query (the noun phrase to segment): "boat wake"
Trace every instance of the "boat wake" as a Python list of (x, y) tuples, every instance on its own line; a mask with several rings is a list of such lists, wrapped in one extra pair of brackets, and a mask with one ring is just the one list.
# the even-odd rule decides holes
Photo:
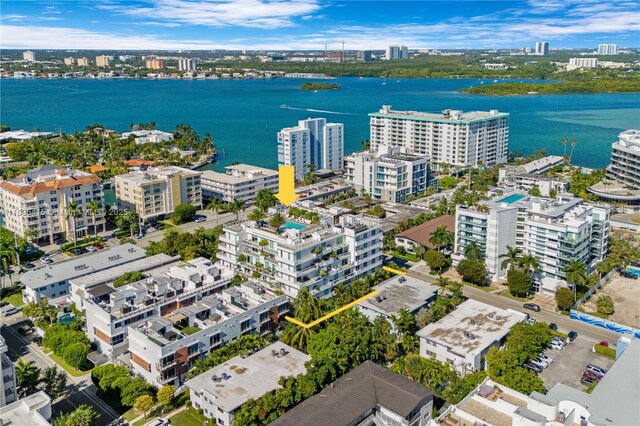
[(360, 115), (356, 113), (343, 112), (326, 110), (315, 109), (309, 108), (300, 108), (288, 106), (284, 109), (295, 110), (313, 112), (329, 114), (344, 115)]

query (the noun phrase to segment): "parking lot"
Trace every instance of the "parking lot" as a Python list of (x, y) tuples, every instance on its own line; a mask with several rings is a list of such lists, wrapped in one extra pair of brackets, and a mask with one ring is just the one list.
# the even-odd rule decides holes
[(580, 390), (585, 388), (580, 382), (583, 372), (587, 364), (593, 364), (608, 370), (613, 363), (613, 360), (592, 352), (593, 342), (583, 337), (578, 336), (578, 338), (572, 342), (567, 344), (562, 350), (547, 349), (545, 352), (554, 362), (539, 375), (542, 379), (546, 388), (549, 389), (559, 382)]

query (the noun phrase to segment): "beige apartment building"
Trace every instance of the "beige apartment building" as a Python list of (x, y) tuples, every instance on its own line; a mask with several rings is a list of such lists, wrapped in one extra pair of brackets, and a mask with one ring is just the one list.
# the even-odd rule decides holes
[(67, 57), (63, 59), (66, 66), (71, 66), (75, 65), (76, 61), (77, 60), (73, 57)]
[(88, 58), (84, 57), (82, 58), (77, 58), (77, 66), (82, 67), (80, 66), (85, 66), (85, 67), (90, 65), (89, 60)]
[(96, 66), (99, 67), (109, 67), (111, 58), (110, 57), (105, 55), (100, 55), (102, 56), (96, 56)]
[(165, 61), (160, 59), (149, 59), (145, 60), (145, 68), (150, 69), (164, 69), (165, 67)]
[[(45, 165), (38, 168), (33, 169), (14, 179), (0, 181), (0, 209), (4, 215), (4, 226), (21, 237), (47, 239), (51, 244), (58, 235), (69, 239), (83, 236), (94, 232), (94, 223), (99, 230), (105, 225), (101, 179), (96, 175), (78, 170), (70, 170), (51, 165)], [(83, 211), (75, 216), (67, 214), (69, 205), (72, 201), (77, 203)], [(89, 211), (88, 204), (93, 200), (99, 201), (100, 209), (93, 217)], [(35, 232), (27, 232), (31, 228)]]
[(196, 206), (199, 210), (202, 206), (201, 172), (175, 166), (164, 166), (115, 176), (115, 184), (117, 204), (120, 209), (136, 211), (144, 221), (165, 216), (172, 213), (177, 205), (184, 204), (190, 204)]

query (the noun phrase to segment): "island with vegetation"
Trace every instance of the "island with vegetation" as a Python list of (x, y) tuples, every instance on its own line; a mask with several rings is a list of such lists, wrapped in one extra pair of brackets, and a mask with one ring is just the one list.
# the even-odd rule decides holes
[(333, 83), (311, 82), (306, 82), (299, 86), (302, 90), (312, 91), (323, 90), (335, 90), (340, 89), (340, 85)]
[(503, 95), (550, 94), (585, 94), (608, 93), (640, 93), (640, 77), (619, 78), (579, 80), (573, 80), (558, 82), (530, 83), (511, 82), (478, 86), (462, 89), (461, 92), (482, 95)]

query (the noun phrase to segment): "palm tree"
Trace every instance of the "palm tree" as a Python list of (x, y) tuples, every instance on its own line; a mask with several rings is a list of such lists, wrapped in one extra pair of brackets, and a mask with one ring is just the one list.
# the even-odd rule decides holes
[(25, 231), (24, 236), (25, 238), (30, 244), (37, 240), (40, 236), (40, 231), (36, 228), (27, 228)]
[(296, 318), (303, 322), (308, 323), (320, 317), (320, 308), (318, 299), (310, 293), (309, 289), (305, 286), (298, 294), (293, 304), (294, 306), (294, 311)]
[(474, 260), (478, 260), (481, 258), (482, 254), (481, 248), (479, 247), (475, 241), (472, 241), (466, 245), (463, 250), (464, 255), (466, 259)]
[(92, 200), (87, 203), (87, 209), (92, 218), (92, 222), (94, 229), (94, 237), (97, 236), (96, 216), (101, 209), (102, 208), (101, 203), (97, 200)]
[(564, 147), (564, 152), (563, 157), (565, 161), (566, 162), (568, 158), (566, 153), (567, 149), (568, 138), (566, 137), (565, 136), (562, 140), (562, 143)]
[(274, 213), (269, 220), (269, 225), (275, 229), (277, 229), (281, 227), (286, 221), (282, 214), (278, 212)]
[(260, 223), (266, 216), (265, 212), (262, 210), (258, 208), (256, 208), (249, 213), (247, 217), (248, 220), (253, 221)]
[(245, 201), (241, 199), (234, 199), (232, 203), (230, 204), (229, 209), (232, 213), (236, 214), (236, 221), (239, 220), (239, 216), (240, 212), (242, 212), (246, 210), (246, 208)]
[(507, 246), (507, 253), (503, 253), (498, 257), (504, 259), (501, 265), (502, 270), (508, 268), (509, 266), (509, 270), (513, 270), (518, 263), (520, 258), (522, 254), (522, 249), (517, 247)]
[(438, 286), (443, 288), (447, 288), (452, 284), (452, 280), (446, 277), (440, 276), (439, 277), (435, 283)]
[(73, 234), (74, 244), (77, 244), (77, 236), (76, 232), (77, 226), (77, 217), (82, 214), (83, 211), (81, 206), (76, 202), (72, 199), (71, 199), (65, 210), (65, 219), (72, 218), (73, 230)]
[(444, 247), (447, 247), (452, 245), (454, 241), (454, 234), (446, 229), (444, 225), (439, 227), (434, 231), (431, 234), (429, 241), (433, 244), (437, 246), (439, 251)]
[(527, 253), (521, 257), (519, 261), (519, 266), (526, 271), (536, 273), (540, 271), (541, 265), (539, 259), (535, 256), (530, 253)]
[(419, 244), (413, 247), (413, 252), (419, 259), (423, 260), (425, 255), (427, 251), (427, 249), (423, 246)]
[(271, 207), (277, 205), (278, 201), (273, 192), (267, 189), (263, 189), (258, 192), (256, 196), (255, 204), (260, 210), (267, 211)]
[(215, 212), (216, 214), (216, 227), (218, 224), (219, 214), (224, 208), (225, 203), (220, 199), (218, 198), (215, 198), (211, 199), (206, 207), (207, 210), (211, 210)]
[(21, 357), (15, 365), (16, 380), (20, 396), (23, 397), (35, 393), (37, 385), (39, 381), (40, 371), (36, 366), (34, 361), (25, 362)]
[(310, 328), (301, 327), (291, 323), (285, 327), (280, 337), (283, 342), (301, 351), (306, 351), (307, 344), (311, 336), (316, 332)]
[(12, 241), (4, 240), (0, 240), (0, 259), (1, 265), (3, 270), (7, 272), (11, 285), (13, 285), (11, 267), (12, 261), (16, 253), (16, 249)]
[(563, 270), (565, 274), (566, 280), (568, 283), (572, 284), (574, 295), (574, 302), (577, 297), (577, 286), (586, 283), (587, 279), (587, 270), (586, 265), (584, 262), (574, 258), (566, 264)]

